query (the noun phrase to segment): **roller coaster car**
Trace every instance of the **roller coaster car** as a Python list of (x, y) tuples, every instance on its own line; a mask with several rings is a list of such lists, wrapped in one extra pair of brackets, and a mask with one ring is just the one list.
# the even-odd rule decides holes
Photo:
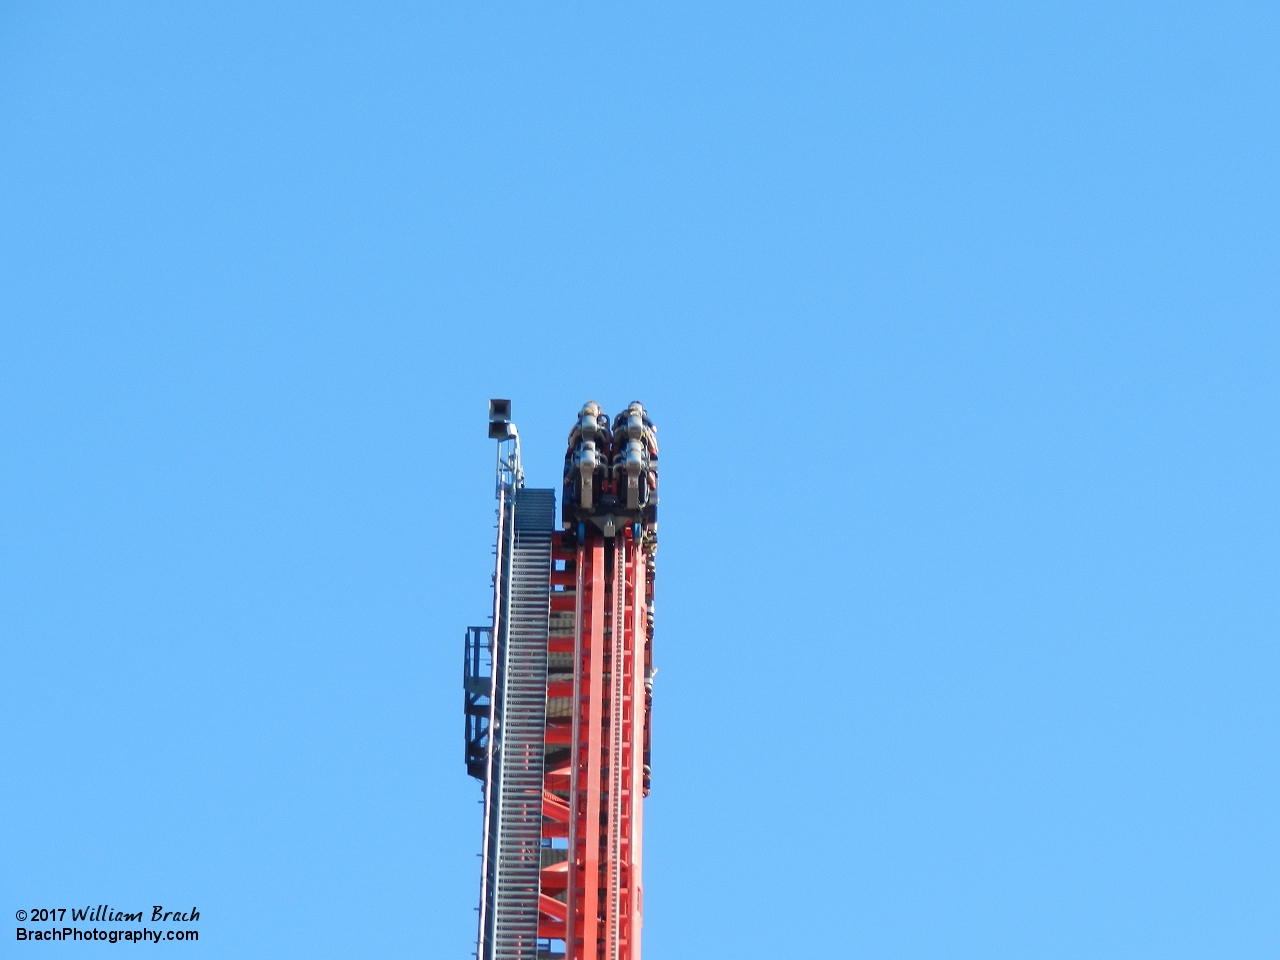
[(656, 521), (657, 457), (656, 428), (639, 402), (634, 402), (614, 419), (611, 432), (608, 418), (595, 401), (584, 406), (569, 437), (565, 461), (562, 517), (566, 531), (579, 522), (591, 521), (602, 527), (609, 536), (620, 523), (640, 521), (650, 524)]

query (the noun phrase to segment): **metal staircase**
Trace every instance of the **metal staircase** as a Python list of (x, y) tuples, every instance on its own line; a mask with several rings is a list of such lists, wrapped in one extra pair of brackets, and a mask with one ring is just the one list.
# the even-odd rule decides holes
[(494, 730), (488, 804), (491, 812), (486, 884), (491, 914), (481, 931), (481, 960), (536, 960), (539, 904), (540, 841), (541, 837), (551, 557), (555, 509), (554, 491), (517, 488), (507, 508), (504, 526), (508, 534), (509, 562), (499, 579)]

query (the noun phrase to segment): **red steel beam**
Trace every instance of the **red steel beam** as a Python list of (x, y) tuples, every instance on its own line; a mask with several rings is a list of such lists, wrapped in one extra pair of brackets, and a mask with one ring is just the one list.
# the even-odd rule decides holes
[(646, 664), (644, 655), (646, 611), (646, 565), (645, 551), (640, 543), (635, 543), (629, 572), (631, 608), (629, 618), (631, 665), (628, 681), (631, 716), (629, 735), (630, 750), (629, 755), (630, 766), (628, 780), (630, 811), (630, 841), (628, 851), (630, 862), (628, 946), (630, 958), (639, 960), (641, 953), (642, 901), (643, 763), (643, 732), (646, 724), (647, 706), (643, 679)]
[[(593, 534), (589, 547), (591, 559), (590, 604), (588, 628), (583, 635), (589, 649), (586, 757), (586, 781), (579, 789), (585, 793), (585, 829), (582, 839), (583, 851), (582, 946), (581, 960), (596, 960), (599, 935), (600, 891), (600, 837), (603, 694), (603, 672), (605, 593), (605, 545), (602, 537)], [(583, 745), (580, 740), (576, 746), (581, 749)]]
[(567, 803), (548, 790), (544, 789), (543, 794), (543, 815), (557, 822), (567, 823), (570, 815), (570, 809)]

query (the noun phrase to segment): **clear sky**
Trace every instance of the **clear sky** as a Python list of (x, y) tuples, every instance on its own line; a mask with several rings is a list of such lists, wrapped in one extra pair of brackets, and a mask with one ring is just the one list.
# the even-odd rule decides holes
[[(653, 792), (646, 810), (647, 959), (849, 957), (857, 960), (1271, 958), (1280, 954), (1277, 492), (1280, 16), (1274, 3), (605, 4), (10, 1), (0, 5), (0, 722), (1, 907), (199, 905), (201, 943), (162, 948), (208, 958), (464, 958), (473, 946), (481, 812), (462, 757), (461, 638), (490, 611), (493, 450), (483, 423), (488, 396), (512, 398), (532, 486), (556, 485), (565, 436), (582, 401), (648, 404), (663, 440)], [(74, 954), (86, 946), (18, 944), (5, 933), (5, 955)]]

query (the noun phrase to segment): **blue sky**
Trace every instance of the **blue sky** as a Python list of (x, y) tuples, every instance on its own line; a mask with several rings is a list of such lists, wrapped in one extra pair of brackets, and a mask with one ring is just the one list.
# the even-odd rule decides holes
[(1280, 952), (1277, 721), (1278, 132), (1280, 16), (1264, 3), (526, 5), (9, 2), (0, 7), (0, 601), (4, 909), (92, 904), (200, 906), (202, 957), (465, 957), (473, 942), (480, 808), (462, 762), (461, 637), (489, 611), (493, 449), (483, 434), (486, 398), (511, 397), (532, 485), (555, 485), (566, 432), (582, 401), (647, 403), (663, 439), (653, 794), (646, 809), (647, 958), (1264, 958)]

